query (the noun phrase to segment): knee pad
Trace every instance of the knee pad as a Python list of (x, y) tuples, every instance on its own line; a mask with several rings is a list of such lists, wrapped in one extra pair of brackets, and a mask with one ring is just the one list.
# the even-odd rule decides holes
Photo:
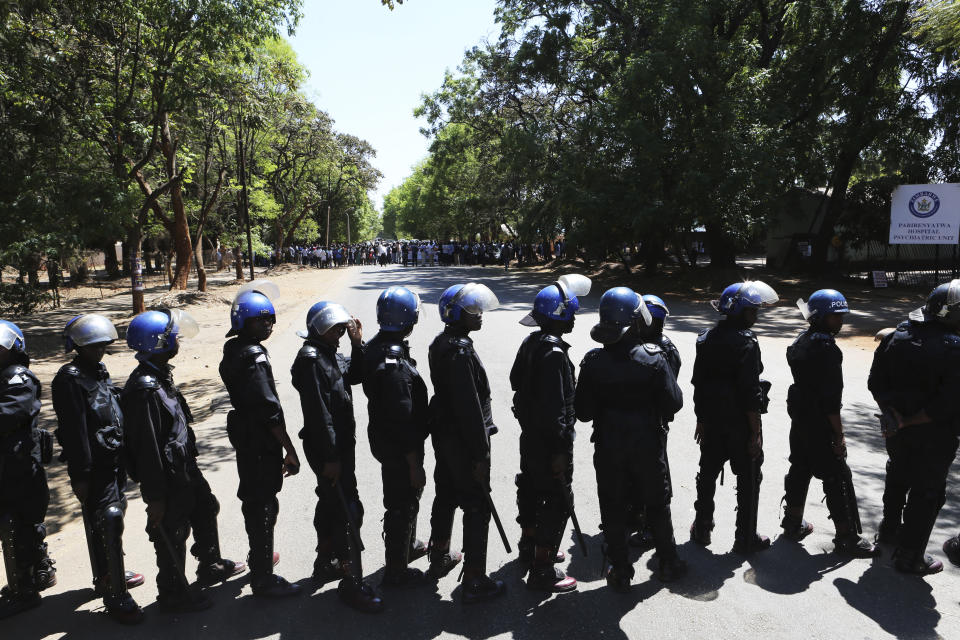
[(98, 522), (102, 535), (105, 541), (112, 542), (120, 538), (124, 530), (124, 515), (122, 510), (116, 505), (110, 505), (100, 511)]
[(220, 511), (220, 506), (219, 502), (211, 492), (209, 492), (201, 498), (198, 508), (202, 509), (205, 516), (214, 517), (218, 515)]

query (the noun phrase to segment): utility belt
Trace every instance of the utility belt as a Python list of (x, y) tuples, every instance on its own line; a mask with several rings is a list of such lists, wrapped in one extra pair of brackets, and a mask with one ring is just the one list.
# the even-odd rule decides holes
[(236, 450), (253, 449), (266, 452), (281, 450), (281, 445), (274, 436), (261, 426), (243, 418), (237, 410), (230, 410), (227, 415), (227, 433), (230, 442)]

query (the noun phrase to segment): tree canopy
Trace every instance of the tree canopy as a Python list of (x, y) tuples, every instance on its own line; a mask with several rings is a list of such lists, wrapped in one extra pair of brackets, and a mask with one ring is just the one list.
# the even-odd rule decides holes
[[(716, 2), (712, 0), (500, 0), (497, 12), (500, 36), (468, 51), (457, 73), (446, 75), (440, 88), (425, 97), (420, 108), (432, 144), (429, 156), (385, 200), (385, 221), (403, 233), (465, 236), (494, 234), (504, 222), (528, 240), (561, 236), (597, 255), (615, 253), (622, 244), (641, 244), (646, 265), (656, 269), (666, 246), (683, 247), (692, 231), (704, 229), (715, 266), (732, 265), (735, 252), (761, 236), (780, 198), (796, 188), (827, 194), (814, 253), (821, 262), (835, 234), (855, 242), (877, 231), (861, 214), (866, 201), (878, 216), (884, 203), (862, 198), (865, 184), (958, 180), (958, 71), (942, 62), (955, 54), (947, 45), (957, 2), (930, 3), (920, 11), (909, 1), (836, 0)], [(847, 206), (852, 188), (859, 200)]]

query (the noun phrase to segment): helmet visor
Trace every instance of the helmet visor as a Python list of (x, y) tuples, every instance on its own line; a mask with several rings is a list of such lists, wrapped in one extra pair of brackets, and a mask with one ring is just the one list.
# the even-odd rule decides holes
[(80, 346), (116, 341), (118, 337), (117, 331), (113, 324), (104, 316), (96, 314), (88, 314), (82, 316), (68, 326), (65, 332), (67, 336), (75, 345)]
[(807, 303), (802, 299), (804, 298), (799, 298), (796, 303), (801, 313), (804, 320), (808, 321), (810, 317), (810, 311)]
[(495, 294), (485, 285), (478, 283), (468, 283), (455, 295), (449, 304), (452, 306), (458, 306), (469, 314), (476, 315), (486, 311), (494, 309), (499, 306), (499, 301)]
[(0, 325), (0, 346), (9, 350), (13, 348), (14, 344), (19, 340), (19, 336), (9, 327), (4, 325)]
[(581, 296), (587, 295), (590, 291), (592, 283), (591, 279), (580, 274), (567, 274), (559, 277), (557, 284), (566, 298)]
[(249, 281), (242, 285), (235, 296), (233, 306), (235, 306), (237, 298), (242, 294), (248, 291), (253, 291), (258, 292), (267, 297), (272, 302), (278, 298), (280, 293), (279, 287), (271, 281), (265, 279), (259, 280)]
[(743, 299), (753, 305), (758, 306), (776, 303), (779, 299), (778, 295), (770, 286), (763, 282), (759, 281), (747, 281), (742, 284), (738, 294)]
[(642, 318), (644, 325), (648, 327), (652, 325), (652, 315), (649, 310), (641, 295), (637, 293), (637, 298), (639, 303), (637, 308), (635, 309), (634, 316)]
[(308, 326), (308, 332), (317, 335), (322, 335), (335, 326), (341, 324), (347, 324), (352, 322), (352, 317), (341, 304), (331, 303), (315, 315)]
[(925, 306), (913, 311), (908, 315), (909, 319), (916, 321), (951, 321), (955, 320), (960, 321), (960, 287), (960, 279), (954, 279), (949, 284), (946, 297), (941, 308), (937, 312), (932, 314), (927, 311)]
[(195, 319), (187, 312), (179, 309), (174, 309), (169, 312), (176, 331), (179, 338), (184, 339), (189, 339), (195, 337), (199, 332), (199, 326)]

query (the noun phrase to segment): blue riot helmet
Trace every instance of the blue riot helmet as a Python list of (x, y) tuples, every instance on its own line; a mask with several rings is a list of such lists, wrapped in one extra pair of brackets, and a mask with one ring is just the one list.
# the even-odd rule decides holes
[[(328, 301), (318, 301), (311, 306), (306, 315), (306, 326), (308, 327), (315, 316), (327, 306), (331, 303)], [(307, 338), (309, 334), (308, 330), (297, 330), (295, 334), (302, 338)]]
[(556, 283), (540, 290), (535, 299), (533, 310), (519, 322), (526, 326), (537, 326), (549, 321), (570, 322), (580, 307), (578, 297), (589, 293), (592, 283), (588, 277), (578, 274), (568, 274), (560, 277)]
[(669, 311), (664, 301), (658, 296), (651, 294), (646, 294), (642, 296), (642, 298), (650, 313), (653, 318), (663, 320), (669, 315)]
[(446, 289), (441, 295), (438, 305), (441, 318), (445, 323), (450, 324), (459, 322), (464, 312), (473, 315), (479, 315), (486, 311), (494, 309), (499, 305), (499, 301), (494, 293), (485, 285), (478, 283), (472, 282), (464, 285), (454, 285)]
[(76, 347), (105, 343), (109, 344), (119, 339), (116, 329), (110, 320), (100, 314), (82, 314), (71, 319), (64, 328), (63, 335), (66, 352), (72, 351)]
[(347, 325), (353, 321), (352, 317), (346, 309), (341, 305), (336, 303), (329, 303), (315, 315), (308, 326), (308, 335), (312, 337), (318, 337), (326, 333), (335, 326), (342, 324)]
[(275, 322), (276, 316), (271, 299), (279, 297), (279, 288), (269, 280), (259, 280), (245, 283), (238, 291), (231, 307), (231, 329), (227, 332), (226, 337), (238, 334), (243, 327), (247, 319), (264, 316), (270, 316)]
[(137, 352), (137, 359), (145, 359), (154, 354), (166, 353), (174, 350), (180, 338), (192, 338), (199, 332), (199, 327), (194, 319), (187, 313), (180, 310), (164, 310), (150, 310), (137, 315), (131, 322), (127, 329), (126, 338), (128, 346)]
[(815, 291), (805, 303), (802, 298), (796, 302), (805, 320), (813, 324), (820, 322), (829, 314), (849, 312), (849, 307), (845, 298), (840, 292), (833, 289), (823, 289)]
[(938, 286), (931, 292), (924, 307), (912, 311), (909, 315), (911, 321), (928, 322), (935, 321), (953, 328), (960, 328), (960, 279), (955, 279)]
[(417, 294), (402, 286), (391, 286), (382, 292), (377, 301), (377, 321), (383, 331), (404, 331), (417, 323), (420, 309), (420, 299)]
[(8, 350), (23, 352), (25, 351), (25, 340), (24, 335), (20, 328), (15, 324), (6, 320), (0, 320), (0, 346)]
[(721, 313), (728, 316), (738, 316), (745, 308), (757, 308), (763, 305), (776, 303), (779, 298), (775, 291), (768, 285), (760, 280), (752, 281), (748, 280), (741, 283), (736, 283), (725, 288), (719, 299), (711, 302), (712, 306)]
[(652, 317), (641, 296), (629, 288), (620, 286), (607, 290), (601, 298), (599, 305), (599, 321), (591, 330), (591, 338), (602, 344), (612, 344), (617, 342), (639, 318), (645, 326), (650, 326), (652, 322)]

